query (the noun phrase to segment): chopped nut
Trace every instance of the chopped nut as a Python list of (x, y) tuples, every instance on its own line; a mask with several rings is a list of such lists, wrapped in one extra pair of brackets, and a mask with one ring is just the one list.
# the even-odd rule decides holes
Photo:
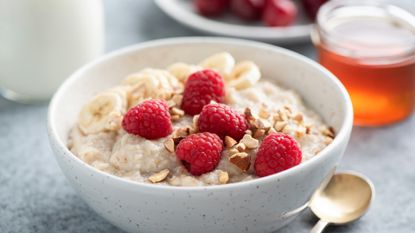
[(175, 147), (176, 146), (178, 145), (181, 140), (185, 138), (186, 137), (177, 137), (173, 138), (173, 139)]
[(249, 169), (250, 163), (250, 157), (247, 153), (243, 152), (238, 153), (234, 154), (229, 158), (229, 160), (230, 162), (239, 168), (243, 171), (247, 171)]
[(245, 133), (246, 134), (252, 135), (252, 130), (246, 130)]
[(181, 116), (177, 115), (172, 115), (171, 118), (172, 121), (177, 121), (181, 119)]
[(255, 139), (261, 138), (261, 137), (265, 135), (266, 130), (264, 129), (259, 129), (257, 130), (256, 130), (253, 136)]
[(235, 148), (239, 151), (241, 152), (246, 150), (246, 145), (242, 143), (239, 143), (235, 145)]
[(175, 143), (173, 139), (172, 138), (168, 138), (170, 139), (167, 139), (164, 143), (165, 148), (170, 152), (174, 152), (175, 147)]
[(265, 109), (262, 105), (259, 110), (259, 115), (258, 113), (259, 117), (260, 117), (264, 119), (267, 119), (270, 115), (266, 108)]
[(239, 153), (239, 150), (235, 148), (232, 148), (228, 150), (229, 154), (229, 155), (233, 155), (234, 154)]
[(259, 143), (259, 141), (251, 136), (252, 135), (246, 134), (245, 134), (243, 138), (240, 141), (240, 143), (243, 143), (246, 147), (250, 149), (254, 149), (258, 147)]
[(220, 170), (219, 173), (219, 178), (218, 180), (220, 184), (226, 184), (229, 180), (229, 176), (227, 172), (225, 171)]
[(279, 132), (283, 131), (283, 129), (289, 124), (285, 121), (279, 121), (277, 122), (276, 122), (274, 126), (275, 130)]
[(178, 129), (174, 132), (175, 137), (185, 137), (189, 135), (190, 133), (190, 127), (182, 127)]
[(198, 123), (199, 115), (195, 115), (193, 118), (193, 128), (196, 133), (198, 130)]
[(334, 139), (330, 137), (326, 137), (324, 140), (324, 141), (327, 145), (331, 143), (333, 140)]
[(180, 106), (183, 98), (183, 95), (179, 94), (175, 94), (177, 95), (173, 95), (172, 99), (171, 97), (171, 101), (172, 101), (174, 102), (176, 106)]
[(277, 132), (272, 126), (267, 132), (267, 134), (277, 133)]
[(252, 113), (250, 108), (245, 108), (244, 113), (245, 116), (248, 120), (253, 117)]
[(293, 132), (293, 128), (289, 125), (286, 125), (282, 130), (282, 132), (286, 134), (290, 134), (291, 132), (292, 130)]
[(176, 106), (176, 103), (172, 100), (168, 100), (167, 103), (170, 109), (171, 108), (173, 107)]
[(157, 183), (162, 181), (167, 178), (167, 177), (170, 172), (168, 169), (165, 169), (161, 171), (152, 175), (148, 178), (152, 183)]
[(235, 140), (231, 137), (227, 136), (226, 135), (224, 139), (226, 147), (228, 148), (232, 147), (237, 144), (237, 141)]
[(293, 112), (291, 107), (288, 105), (284, 105), (283, 107), (289, 115), (291, 113)]
[(321, 133), (325, 136), (332, 138), (334, 138), (334, 129), (331, 127), (324, 127), (321, 129)]
[(293, 118), (294, 120), (298, 122), (302, 122), (303, 120), (303, 115), (301, 113), (297, 113)]
[(278, 110), (278, 112), (279, 118), (283, 121), (287, 121), (288, 119), (288, 115), (286, 111), (284, 110), (280, 110), (282, 109)]
[(300, 138), (306, 134), (306, 128), (303, 126), (299, 126), (299, 127), (295, 132), (295, 136), (298, 138)]
[(170, 109), (170, 113), (173, 115), (184, 116), (185, 112), (182, 110), (178, 108), (174, 107)]
[(305, 126), (306, 132), (306, 134), (310, 134), (311, 132), (311, 127), (309, 126)]
[(276, 121), (282, 121), (282, 119), (279, 113), (279, 112), (275, 113), (273, 116), (273, 120)]

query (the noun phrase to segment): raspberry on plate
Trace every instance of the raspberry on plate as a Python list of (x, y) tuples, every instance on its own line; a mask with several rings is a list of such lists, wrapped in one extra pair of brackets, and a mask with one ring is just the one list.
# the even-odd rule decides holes
[(295, 139), (289, 135), (281, 133), (275, 133), (269, 135), (265, 137), (257, 152), (256, 159), (254, 164), (256, 175), (261, 177), (270, 175), (275, 174), (295, 166), (301, 162), (302, 158), (302, 153)]
[(169, 112), (169, 108), (167, 103), (162, 100), (147, 100), (136, 106), (130, 109), (125, 115), (122, 122), (122, 126), (126, 132), (132, 134), (141, 136), (147, 139), (156, 139), (160, 138), (165, 137), (172, 133), (172, 129), (171, 116)]
[(260, 19), (261, 14), (263, 10), (265, 4), (265, 0), (231, 0), (230, 3), (230, 7), (231, 11), (237, 15), (239, 17), (245, 20), (253, 20)]
[(225, 94), (224, 82), (222, 77), (216, 72), (212, 70), (208, 69), (196, 72), (190, 75), (185, 85), (181, 107), (186, 113), (190, 115), (194, 115), (199, 114), (203, 107), (204, 106), (212, 101), (212, 100), (219, 103), (223, 102)]
[(194, 0), (193, 2), (194, 6), (199, 13), (206, 16), (216, 16), (222, 14), (227, 8), (229, 4), (229, 0)]
[(248, 124), (246, 119), (244, 115), (239, 113), (232, 109), (228, 106), (223, 104), (209, 104), (204, 106), (200, 114), (198, 121), (198, 128), (200, 132), (209, 132), (214, 133), (223, 138), (226, 136), (229, 136), (238, 141), (242, 138), (248, 128)]
[(294, 22), (297, 15), (297, 8), (295, 4), (290, 0), (267, 0), (262, 17), (263, 22), (267, 25), (270, 26), (288, 26), (292, 24)]
[(176, 150), (176, 154), (188, 171), (193, 175), (198, 176), (211, 171), (215, 169), (219, 162), (221, 158), (221, 153), (223, 149), (223, 142), (217, 135), (207, 132), (189, 135), (178, 143)]

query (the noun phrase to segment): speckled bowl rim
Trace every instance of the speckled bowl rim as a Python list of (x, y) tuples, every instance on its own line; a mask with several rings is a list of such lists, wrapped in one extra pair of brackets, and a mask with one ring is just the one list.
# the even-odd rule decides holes
[[(56, 144), (64, 155), (76, 163), (77, 165), (85, 167), (92, 172), (113, 180), (129, 185), (137, 186), (157, 191), (168, 190), (181, 191), (206, 191), (236, 189), (246, 186), (253, 186), (264, 185), (278, 179), (283, 179), (301, 171), (304, 168), (323, 161), (331, 154), (330, 151), (344, 143), (348, 143), (348, 137), (353, 125), (353, 110), (351, 100), (348, 93), (343, 85), (333, 74), (316, 62), (304, 56), (290, 50), (260, 42), (241, 39), (236, 39), (216, 37), (178, 37), (176, 38), (160, 39), (141, 43), (123, 48), (110, 53), (82, 67), (73, 73), (59, 88), (53, 97), (50, 103), (48, 113), (48, 132), (51, 144)], [(62, 140), (58, 138), (56, 129), (53, 122), (56, 117), (59, 107), (59, 101), (63, 92), (67, 89), (67, 86), (81, 78), (83, 73), (100, 63), (124, 55), (133, 51), (137, 51), (145, 48), (162, 46), (164, 45), (185, 44), (188, 43), (226, 43), (234, 45), (243, 46), (254, 47), (271, 50), (274, 52), (280, 53), (298, 60), (306, 65), (311, 66), (325, 74), (325, 77), (335, 84), (342, 97), (346, 107), (345, 112), (341, 126), (333, 142), (311, 159), (285, 171), (272, 175), (251, 180), (221, 185), (195, 186), (181, 186), (157, 185), (140, 182), (131, 181), (99, 170), (91, 166), (80, 159), (69, 150)]]

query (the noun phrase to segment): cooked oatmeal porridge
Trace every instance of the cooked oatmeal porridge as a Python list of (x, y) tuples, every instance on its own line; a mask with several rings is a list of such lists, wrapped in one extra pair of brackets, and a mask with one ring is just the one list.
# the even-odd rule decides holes
[[(310, 159), (332, 142), (334, 135), (333, 129), (323, 123), (321, 117), (304, 105), (299, 95), (295, 91), (282, 88), (272, 82), (261, 80), (260, 68), (250, 60), (236, 63), (231, 54), (223, 52), (208, 57), (197, 65), (178, 63), (173, 64), (164, 70), (148, 68), (127, 76), (120, 84), (93, 97), (81, 110), (77, 123), (70, 132), (68, 148), (82, 160), (97, 169), (132, 181), (177, 186), (190, 186), (213, 185), (239, 182), (259, 178), (256, 165), (257, 153), (265, 138), (272, 134), (287, 135), (295, 141), (301, 153), (299, 163)], [(200, 114), (204, 114), (206, 106), (200, 106), (203, 110), (198, 109), (196, 114), (190, 112), (183, 102), (189, 97), (186, 92), (190, 90), (192, 85), (186, 81), (192, 79), (193, 74), (210, 70), (223, 80), (223, 98), (212, 97), (201, 90), (212, 90), (208, 88), (193, 88), (202, 99), (211, 98), (211, 103), (203, 103), (213, 105), (220, 102), (240, 118), (244, 118), (242, 135), (231, 137), (232, 133), (216, 136), (222, 145), (217, 162), (202, 174), (190, 172), (188, 163), (175, 153), (181, 143), (192, 135), (199, 135)], [(171, 130), (161, 137), (142, 137), (140, 133), (131, 133), (130, 128), (137, 126), (134, 122), (127, 127), (126, 115), (130, 115), (139, 110), (133, 110), (148, 100), (162, 100), (165, 104)], [(161, 120), (155, 127), (161, 127)], [(153, 129), (150, 124), (148, 128)]]

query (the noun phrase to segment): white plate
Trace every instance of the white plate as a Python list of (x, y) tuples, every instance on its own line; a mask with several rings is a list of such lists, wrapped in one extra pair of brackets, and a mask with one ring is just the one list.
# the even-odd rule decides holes
[(226, 14), (223, 16), (216, 18), (210, 18), (204, 17), (196, 13), (191, 0), (155, 0), (155, 3), (168, 15), (182, 24), (207, 34), (241, 38), (264, 41), (274, 43), (291, 43), (308, 41), (310, 37), (310, 32), (312, 28), (312, 24), (310, 20), (308, 20), (302, 10), (302, 6), (298, 6), (299, 13), (296, 22), (293, 26), (285, 27), (271, 27), (263, 26), (260, 22), (252, 23), (248, 23), (239, 19), (231, 14)]

